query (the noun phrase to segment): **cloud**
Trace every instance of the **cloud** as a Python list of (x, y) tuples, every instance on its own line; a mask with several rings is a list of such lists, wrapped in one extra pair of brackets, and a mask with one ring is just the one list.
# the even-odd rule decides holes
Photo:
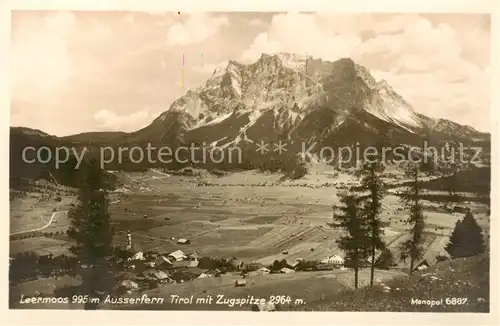
[(289, 52), (301, 54), (307, 53), (317, 58), (331, 61), (344, 57), (349, 57), (375, 71), (374, 75), (385, 79), (418, 111), (428, 115), (451, 119), (461, 123), (471, 123), (477, 128), (487, 130), (490, 104), (488, 69), (490, 42), (489, 31), (479, 27), (460, 30), (443, 21), (433, 22), (417, 14), (387, 15), (374, 14), (346, 15), (326, 13), (313, 14), (303, 13), (287, 13), (274, 16), (268, 29), (257, 36), (242, 54), (242, 61), (254, 61), (263, 53)]
[(37, 19), (25, 19), (17, 21), (12, 33), (12, 41), (9, 66), (11, 77), (11, 86), (14, 92), (21, 92), (23, 96), (42, 97), (50, 93), (60, 92), (71, 75), (73, 70), (72, 61), (68, 49), (68, 39), (76, 23), (74, 14), (66, 12), (53, 13)]
[(93, 117), (98, 123), (98, 128), (100, 129), (114, 131), (118, 130), (123, 131), (134, 131), (146, 126), (152, 121), (152, 117), (147, 110), (143, 110), (139, 111), (126, 115), (119, 116), (115, 112), (103, 109), (94, 114)]
[(335, 60), (344, 56), (351, 56), (353, 51), (361, 42), (360, 36), (350, 34), (339, 34), (327, 26), (326, 20), (320, 19), (314, 14), (289, 13), (275, 15), (272, 20), (269, 30), (258, 35), (248, 49), (243, 52), (242, 61), (254, 61), (263, 53), (287, 52), (304, 54), (309, 53), (316, 57), (320, 57), (331, 60)]
[(221, 28), (228, 25), (228, 19), (224, 16), (217, 16), (207, 13), (201, 12), (199, 13), (190, 14), (187, 19), (183, 23), (179, 22), (176, 23), (169, 28), (167, 34), (167, 45), (184, 45), (201, 42), (216, 34)]

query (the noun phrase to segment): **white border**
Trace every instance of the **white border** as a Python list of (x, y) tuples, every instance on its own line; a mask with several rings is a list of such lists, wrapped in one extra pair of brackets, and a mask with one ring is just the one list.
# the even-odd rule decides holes
[[(10, 106), (8, 88), (6, 84), (8, 61), (7, 55), (10, 38), (10, 10), (75, 10), (98, 11), (259, 11), (333, 11), (346, 13), (363, 12), (404, 13), (408, 12), (429, 13), (492, 13), (492, 44), (491, 67), (493, 71), (491, 89), (492, 98), (491, 117), (492, 149), (492, 182), (491, 247), (491, 274), (490, 293), (491, 310), (490, 314), (469, 313), (417, 313), (323, 312), (264, 313), (244, 312), (194, 312), (172, 311), (87, 311), (8, 310), (3, 312), (0, 319), (9, 325), (26, 324), (54, 325), (58, 324), (71, 325), (88, 324), (133, 325), (199, 324), (214, 325), (265, 325), (282, 324), (293, 325), (310, 324), (319, 325), (323, 324), (412, 325), (430, 324), (443, 325), (471, 325), (500, 324), (498, 309), (498, 244), (497, 240), (498, 218), (495, 214), (500, 208), (494, 198), (499, 198), (498, 177), (498, 152), (499, 105), (496, 86), (500, 85), (498, 59), (500, 55), (498, 48), (499, 33), (498, 8), (500, 4), (497, 0), (366, 0), (351, 0), (347, 1), (325, 0), (249, 0), (236, 2), (236, 0), (193, 0), (189, 1), (153, 0), (37, 0), (7, 0), (0, 3), (0, 51), (1, 55), (0, 74), (0, 123), (2, 127), (0, 157), (0, 165), (3, 171), (1, 178), (3, 186), (9, 184), (8, 159)], [(8, 245), (1, 247), (1, 261), (5, 263), (0, 277), (4, 290), (1, 297), (3, 310), (7, 308), (8, 296)], [(8, 188), (4, 186), (0, 188), (3, 230), (9, 230)], [(8, 231), (2, 234), (4, 244), (8, 244)]]

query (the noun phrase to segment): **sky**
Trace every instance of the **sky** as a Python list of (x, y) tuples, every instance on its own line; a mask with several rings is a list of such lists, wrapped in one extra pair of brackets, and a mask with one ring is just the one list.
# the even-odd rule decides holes
[(303, 13), (242, 13), (112, 12), (16, 11), (12, 13), (11, 45), (9, 61), (11, 88), (11, 125), (30, 127), (59, 136), (91, 131), (134, 131), (146, 126), (188, 90), (199, 86), (210, 77), (216, 67), (230, 60), (251, 64), (263, 53), (287, 52), (307, 55), (331, 61), (347, 56), (368, 68), (377, 80), (384, 79), (419, 112), (434, 117), (441, 117), (485, 131), (490, 131), (490, 16), (478, 14), (365, 14)]

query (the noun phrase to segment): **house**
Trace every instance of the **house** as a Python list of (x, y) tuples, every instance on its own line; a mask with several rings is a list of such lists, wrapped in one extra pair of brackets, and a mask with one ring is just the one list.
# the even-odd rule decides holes
[(164, 256), (161, 256), (161, 255), (157, 257), (156, 258), (154, 262), (155, 267), (159, 269), (171, 269), (173, 264), (172, 261)]
[(301, 258), (299, 258), (297, 259), (291, 263), (287, 263), (290, 267), (291, 268), (295, 269), (303, 259)]
[(127, 289), (127, 290), (138, 289), (138, 287), (139, 287), (137, 283), (130, 280), (125, 280), (120, 283), (120, 286)]
[(192, 261), (186, 260), (181, 260), (179, 261), (173, 261), (172, 264), (172, 269), (179, 269), (188, 268), (191, 262)]
[(239, 261), (236, 259), (230, 259), (229, 261), (228, 259), (228, 264), (230, 264), (235, 269), (239, 271), (244, 269), (245, 265), (243, 261)]
[(182, 283), (199, 277), (202, 273), (197, 271), (195, 272), (194, 272), (191, 270), (179, 270), (177, 271), (171, 275), (171, 278), (177, 282), (178, 283)]
[(236, 280), (235, 283), (235, 287), (242, 287), (246, 286), (246, 281), (244, 280)]
[(184, 260), (188, 258), (186, 254), (182, 251), (180, 250), (178, 250), (173, 252), (169, 254), (168, 253), (168, 258), (172, 261), (180, 261)]
[(271, 270), (265, 267), (260, 268), (259, 270), (256, 270), (260, 273), (265, 274), (270, 274), (271, 271), (269, 271)]
[(180, 238), (179, 240), (178, 238), (177, 244), (184, 244), (182, 245), (190, 244), (190, 240), (184, 238)]
[(428, 268), (429, 266), (430, 268), (430, 265), (427, 260), (424, 259), (424, 260), (418, 263), (414, 269), (414, 271), (420, 271)]
[(152, 260), (156, 259), (159, 255), (159, 254), (153, 251), (147, 251), (149, 252), (145, 252), (144, 255), (145, 256), (147, 260)]
[(326, 264), (337, 266), (343, 266), (344, 264), (344, 260), (341, 256), (337, 255), (333, 255), (321, 261), (321, 263)]
[(153, 273), (153, 277), (157, 279), (158, 280), (163, 283), (168, 282), (172, 280), (168, 274), (162, 271), (155, 271), (157, 272)]
[(281, 272), (286, 274), (296, 272), (292, 269), (288, 268), (284, 267), (286, 268), (283, 268), (280, 270)]
[(197, 260), (201, 257), (195, 252), (191, 253), (190, 255), (188, 255), (191, 260)]
[(197, 260), (193, 260), (189, 262), (189, 266), (187, 266), (191, 268), (198, 267), (199, 263), (200, 262), (196, 259)]
[(132, 256), (131, 260), (145, 260), (145, 258), (143, 252), (139, 251), (137, 252)]

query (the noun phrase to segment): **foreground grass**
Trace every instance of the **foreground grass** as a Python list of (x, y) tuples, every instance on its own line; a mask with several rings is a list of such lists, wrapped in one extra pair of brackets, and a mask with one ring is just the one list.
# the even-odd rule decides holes
[[(361, 311), (422, 312), (489, 312), (489, 258), (486, 254), (481, 256), (452, 260), (440, 263), (435, 266), (423, 271), (414, 273), (411, 277), (396, 278), (371, 288), (367, 287), (354, 290), (348, 290), (333, 294), (320, 300), (309, 303), (305, 306), (286, 307), (286, 310), (317, 311)], [(426, 305), (412, 304), (412, 299), (443, 301), (442, 305)], [(446, 303), (446, 298), (467, 298), (466, 303), (462, 305)]]

